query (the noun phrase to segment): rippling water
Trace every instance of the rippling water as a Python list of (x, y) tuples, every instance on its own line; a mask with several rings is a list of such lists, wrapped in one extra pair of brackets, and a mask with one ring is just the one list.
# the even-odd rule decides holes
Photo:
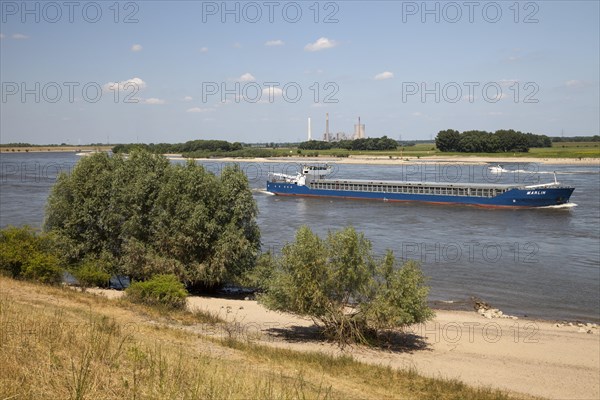
[[(598, 166), (562, 166), (516, 163), (502, 165), (509, 171), (498, 175), (489, 173), (485, 166), (461, 166), (433, 163), (398, 166), (335, 165), (335, 176), (342, 178), (369, 178), (403, 180), (454, 182), (541, 183), (553, 180), (553, 170), (562, 183), (577, 187), (570, 200), (576, 207), (555, 209), (488, 209), (473, 207), (333, 199), (293, 198), (269, 195), (263, 192), (267, 172), (295, 173), (298, 169), (298, 163), (240, 163), (250, 180), (260, 212), (259, 220), (264, 248), (277, 252), (287, 242), (293, 240), (295, 230), (302, 225), (307, 225), (320, 234), (352, 224), (371, 240), (376, 253), (383, 254), (386, 249), (392, 249), (398, 258), (420, 260), (432, 288), (430, 297), (435, 300), (464, 300), (476, 295), (510, 314), (528, 315), (532, 317), (600, 321), (600, 172)], [(41, 226), (47, 196), (59, 170), (70, 170), (78, 159), (73, 153), (1, 154), (0, 226), (28, 224), (34, 226)], [(205, 162), (207, 169), (218, 173), (224, 164), (217, 162)]]

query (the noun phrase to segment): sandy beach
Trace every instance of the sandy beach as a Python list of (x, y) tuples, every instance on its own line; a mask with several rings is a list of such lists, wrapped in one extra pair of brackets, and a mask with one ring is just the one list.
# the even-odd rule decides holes
[[(459, 164), (472, 165), (514, 163), (535, 163), (551, 165), (585, 165), (600, 166), (600, 158), (547, 158), (525, 157), (492, 157), (470, 156), (450, 156), (408, 157), (368, 156), (351, 156), (346, 158), (336, 157), (291, 157), (257, 158), (232, 158), (228, 157), (218, 158), (193, 158), (197, 161), (216, 162), (245, 162), (268, 163), (320, 163), (370, 165), (389, 165), (422, 164), (440, 163), (441, 164)], [(171, 154), (166, 156), (172, 160), (187, 160), (179, 155)]]
[[(302, 351), (317, 351), (332, 354), (346, 353), (363, 362), (401, 368), (413, 368), (422, 374), (434, 377), (456, 378), (470, 385), (495, 387), (514, 392), (555, 399), (596, 399), (600, 397), (600, 337), (598, 327), (591, 324), (579, 326), (546, 321), (506, 318), (487, 318), (474, 311), (447, 311), (437, 310), (435, 319), (425, 324), (410, 327), (404, 343), (393, 349), (370, 349), (355, 346), (342, 349), (335, 345), (321, 340), (315, 334), (314, 326), (311, 320), (284, 313), (269, 311), (253, 300), (190, 296), (188, 300), (188, 308), (211, 312), (230, 322), (228, 329), (208, 326), (184, 327), (200, 334), (219, 336), (233, 335), (241, 340)], [(94, 290), (109, 297), (121, 296), (122, 292)]]

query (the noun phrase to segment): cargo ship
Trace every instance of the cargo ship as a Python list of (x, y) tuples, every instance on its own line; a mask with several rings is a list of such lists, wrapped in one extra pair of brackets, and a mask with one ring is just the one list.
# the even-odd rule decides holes
[(332, 171), (331, 165), (304, 165), (296, 176), (278, 173), (270, 173), (265, 189), (272, 194), (284, 196), (327, 197), (388, 201), (393, 202), (417, 202), (468, 205), (486, 207), (539, 207), (557, 206), (567, 204), (575, 187), (561, 186), (554, 174), (554, 182), (534, 185), (518, 185), (475, 183), (452, 183), (350, 179), (328, 179), (327, 177)]

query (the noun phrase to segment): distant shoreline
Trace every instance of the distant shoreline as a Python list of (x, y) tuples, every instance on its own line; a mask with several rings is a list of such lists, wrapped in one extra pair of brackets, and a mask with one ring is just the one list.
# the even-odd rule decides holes
[[(347, 157), (335, 157), (331, 156), (311, 157), (234, 158), (230, 157), (200, 158), (192, 158), (197, 161), (248, 162), (277, 163), (287, 162), (304, 163), (326, 163), (364, 165), (397, 165), (421, 163), (468, 164), (536, 163), (554, 165), (589, 165), (600, 166), (600, 158), (554, 158), (532, 157), (478, 156), (461, 155), (457, 156), (447, 156), (441, 155), (417, 157), (408, 156), (404, 157), (369, 155), (351, 155)], [(75, 153), (79, 152), (106, 151), (112, 150), (111, 146), (42, 146), (38, 147), (12, 147), (0, 148), (0, 154), (9, 154), (61, 152), (68, 152)], [(163, 154), (171, 160), (187, 160), (180, 154)]]
[[(192, 158), (197, 161), (245, 162), (253, 162), (276, 163), (288, 162), (301, 163), (326, 163), (364, 165), (399, 165), (421, 163), (468, 164), (476, 164), (481, 165), (485, 164), (524, 163), (535, 163), (553, 165), (589, 165), (600, 166), (600, 158), (584, 158), (580, 159), (562, 158), (508, 157), (455, 156), (404, 157), (401, 159), (398, 157), (391, 158), (386, 156), (351, 156), (346, 158), (332, 157), (288, 157), (266, 158), (233, 158), (229, 157), (213, 158)], [(177, 155), (172, 155), (166, 154), (168, 158), (174, 160), (186, 160), (187, 158)]]
[(12, 154), (26, 153), (55, 152), (69, 152), (73, 153), (80, 152), (103, 151), (107, 151), (111, 150), (113, 146), (98, 146), (85, 145), (81, 146), (43, 146), (21, 147), (0, 147), (0, 153), (5, 154), (7, 153)]

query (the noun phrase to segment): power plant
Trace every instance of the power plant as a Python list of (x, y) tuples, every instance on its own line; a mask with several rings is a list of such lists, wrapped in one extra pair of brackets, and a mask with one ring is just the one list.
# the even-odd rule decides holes
[(329, 142), (331, 139), (329, 131), (329, 115), (330, 114), (326, 113), (326, 125), (325, 132), (323, 136), (323, 141)]
[[(329, 119), (329, 114), (326, 113), (325, 131), (323, 134), (322, 140), (326, 142), (335, 141), (346, 140), (351, 139), (349, 140), (361, 139), (365, 138), (365, 125), (361, 123), (360, 117), (358, 117), (358, 124), (354, 124), (354, 131), (353, 136), (349, 137), (343, 132), (339, 132), (335, 133), (335, 135), (330, 132)], [(308, 141), (312, 140), (312, 134), (311, 119), (312, 118), (308, 117)]]
[(358, 124), (354, 125), (354, 132), (353, 139), (360, 139), (365, 138), (365, 125), (360, 123), (360, 117), (358, 117)]

